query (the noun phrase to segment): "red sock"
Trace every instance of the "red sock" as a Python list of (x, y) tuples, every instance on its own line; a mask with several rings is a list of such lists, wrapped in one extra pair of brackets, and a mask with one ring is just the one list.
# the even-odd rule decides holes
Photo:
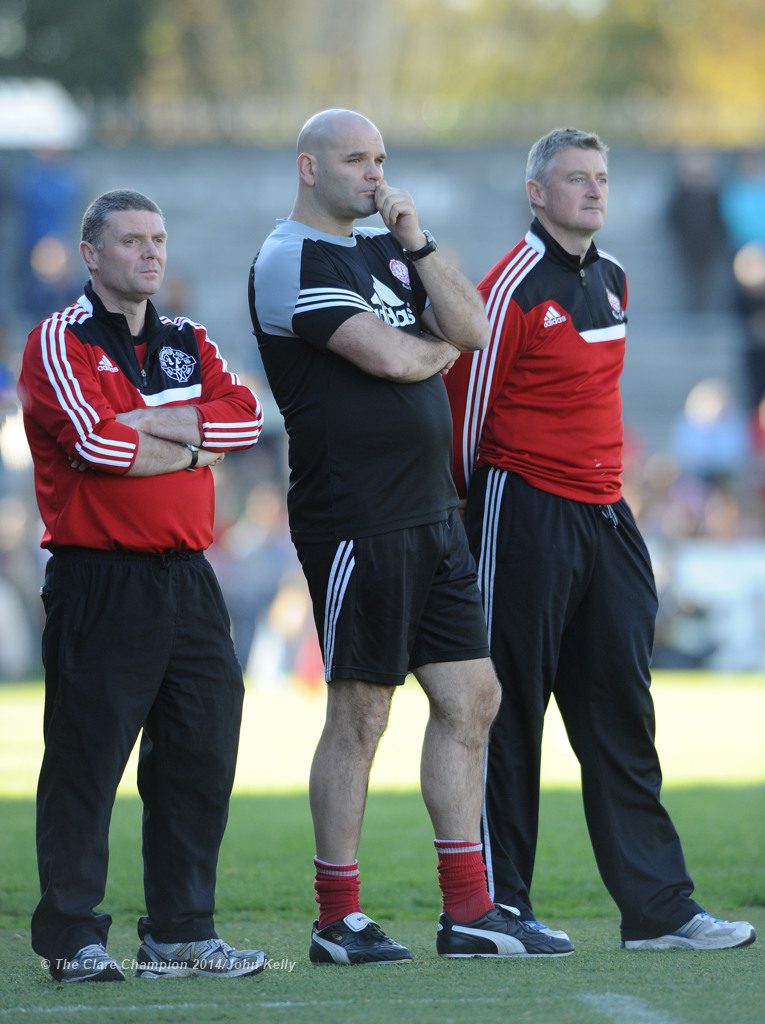
[(314, 887), (316, 892), (315, 898), (320, 908), (318, 926), (319, 930), (336, 921), (356, 912), (361, 912), (359, 900), (359, 877), (358, 860), (349, 865), (339, 865), (327, 863), (315, 856), (314, 861), (316, 872)]
[(438, 853), (438, 867), (439, 885), (442, 891), (443, 909), (455, 922), (464, 924), (476, 920), (494, 907), (487, 888), (481, 842), (439, 840), (435, 839), (434, 844)]

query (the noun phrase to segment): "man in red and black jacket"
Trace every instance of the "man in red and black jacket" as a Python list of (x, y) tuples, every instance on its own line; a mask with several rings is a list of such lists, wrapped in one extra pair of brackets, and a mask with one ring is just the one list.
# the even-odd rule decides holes
[(661, 770), (654, 743), (654, 709), (650, 691), (650, 664), (657, 599), (649, 554), (621, 490), (623, 435), (619, 383), (625, 352), (627, 288), (623, 267), (592, 242), (607, 217), (607, 148), (596, 135), (560, 128), (539, 139), (529, 154), (526, 185), (534, 220), (527, 235), (480, 282), (492, 331), (490, 344), (480, 352), (462, 355), (445, 379), (453, 414), (455, 481), (462, 498), (467, 494), (466, 527), (478, 570), (492, 656), (502, 688), (502, 702), (489, 739), (483, 825), (484, 850), (490, 892), (497, 903), (516, 906), (523, 920), (543, 934), (563, 936), (535, 919), (530, 894), (537, 842), (542, 733), (546, 706), (553, 693), (581, 768), (583, 799), (589, 832), (600, 873), (621, 914), (621, 943), (627, 949), (720, 948), (750, 945), (756, 935), (750, 923), (717, 921), (695, 903), (679, 837), (660, 800)]
[(107, 877), (109, 821), (118, 783), (141, 729), (138, 784), (143, 803), (143, 855), (147, 915), (137, 925), (142, 944), (134, 966), (139, 976), (210, 974), (227, 977), (261, 973), (267, 961), (262, 951), (233, 949), (217, 937), (213, 920), (217, 860), (233, 784), (243, 696), (242, 673), (231, 641), (228, 616), (214, 572), (203, 554), (213, 537), (214, 485), (211, 470), (229, 452), (253, 447), (263, 426), (260, 400), (231, 372), (204, 327), (185, 319), (160, 317), (150, 301), (162, 282), (167, 257), (164, 216), (153, 201), (135, 191), (117, 190), (98, 197), (84, 214), (80, 251), (91, 277), (81, 297), (69, 307), (52, 315), (30, 332), (18, 385), (34, 465), (36, 496), (45, 529), (41, 544), (51, 552), (41, 593), (46, 613), (43, 648), (45, 670), (44, 753), (38, 789), (37, 844), (41, 897), (32, 919), (32, 943), (58, 981), (123, 980), (126, 961), (118, 962), (105, 950), (111, 916), (95, 909), (103, 900)]

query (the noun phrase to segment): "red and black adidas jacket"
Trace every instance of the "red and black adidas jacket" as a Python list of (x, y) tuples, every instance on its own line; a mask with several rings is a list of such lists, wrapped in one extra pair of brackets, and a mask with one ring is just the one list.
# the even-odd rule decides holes
[[(66, 545), (159, 552), (170, 549), (205, 550), (213, 540), (214, 484), (210, 469), (145, 477), (125, 477), (137, 453), (138, 435), (133, 428), (117, 421), (116, 415), (139, 407), (191, 404), (197, 407), (204, 447), (220, 452), (248, 448), (256, 443), (263, 423), (259, 398), (232, 373), (204, 327), (181, 317), (173, 320), (159, 316), (151, 303), (147, 304), (144, 359), (140, 362), (125, 317), (108, 311), (88, 283), (82, 296), (70, 307), (47, 318), (30, 333), (24, 354), (18, 388), (24, 414), (24, 423), (34, 463), (36, 496), (45, 528), (41, 546), (49, 548)], [(71, 460), (90, 465), (92, 472), (72, 469)]]
[(478, 287), (484, 297), (493, 335), (485, 351), (462, 355), (444, 379), (451, 404), (454, 427), (454, 472), (458, 491), (464, 497), (473, 469), (486, 464), (516, 472), (535, 487), (567, 498), (592, 503), (610, 503), (620, 499), (623, 437), (619, 383), (625, 352), (627, 287), (625, 272), (615, 259), (592, 245), (583, 262), (563, 250), (535, 218), (527, 235), (489, 271)]

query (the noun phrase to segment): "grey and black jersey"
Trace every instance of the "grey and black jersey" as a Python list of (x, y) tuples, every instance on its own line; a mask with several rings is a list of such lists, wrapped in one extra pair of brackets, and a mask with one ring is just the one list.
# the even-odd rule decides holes
[(327, 349), (327, 343), (339, 325), (360, 312), (372, 312), (390, 326), (419, 335), (420, 316), (428, 300), (422, 284), (395, 238), (385, 229), (357, 228), (351, 236), (329, 235), (292, 220), (280, 220), (252, 264), (249, 282), (250, 312), (269, 386), (283, 415), (289, 441), (290, 483), (288, 501), (291, 531), (296, 543), (367, 536), (446, 519), (458, 502), (451, 476), (451, 415), (441, 374), (417, 383), (395, 383), (369, 374)]

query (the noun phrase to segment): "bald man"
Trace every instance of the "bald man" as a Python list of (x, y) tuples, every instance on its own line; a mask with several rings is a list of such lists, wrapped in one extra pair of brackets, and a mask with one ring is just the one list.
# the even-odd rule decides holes
[[(366, 118), (350, 110), (326, 110), (309, 119), (298, 139), (296, 200), (289, 218), (279, 221), (252, 265), (249, 286), (251, 316), (268, 380), (283, 415), (289, 441), (290, 482), (288, 500), (291, 533), (310, 589), (328, 686), (326, 722), (312, 763), (310, 797), (316, 844), (315, 888), (319, 911), (308, 954), (313, 963), (354, 964), (411, 960), (410, 951), (387, 936), (361, 909), (357, 856), (372, 761), (387, 723), (393, 694), (411, 672), (428, 697), (430, 712), (422, 749), (421, 787), (434, 830), (442, 904), (436, 950), (445, 957), (564, 955), (574, 950), (570, 942), (528, 928), (510, 908), (495, 906), (488, 894), (480, 840), (483, 758), (489, 727), (498, 707), (497, 683), (490, 659), (474, 563), (469, 553), (450, 470), (451, 419), (442, 377), (462, 353), (484, 349), (490, 333), (482, 302), (472, 284), (443, 258), (431, 234), (421, 227), (412, 195), (388, 184), (383, 174), (386, 155), (380, 131)], [(384, 227), (355, 227), (355, 221), (379, 213)]]

